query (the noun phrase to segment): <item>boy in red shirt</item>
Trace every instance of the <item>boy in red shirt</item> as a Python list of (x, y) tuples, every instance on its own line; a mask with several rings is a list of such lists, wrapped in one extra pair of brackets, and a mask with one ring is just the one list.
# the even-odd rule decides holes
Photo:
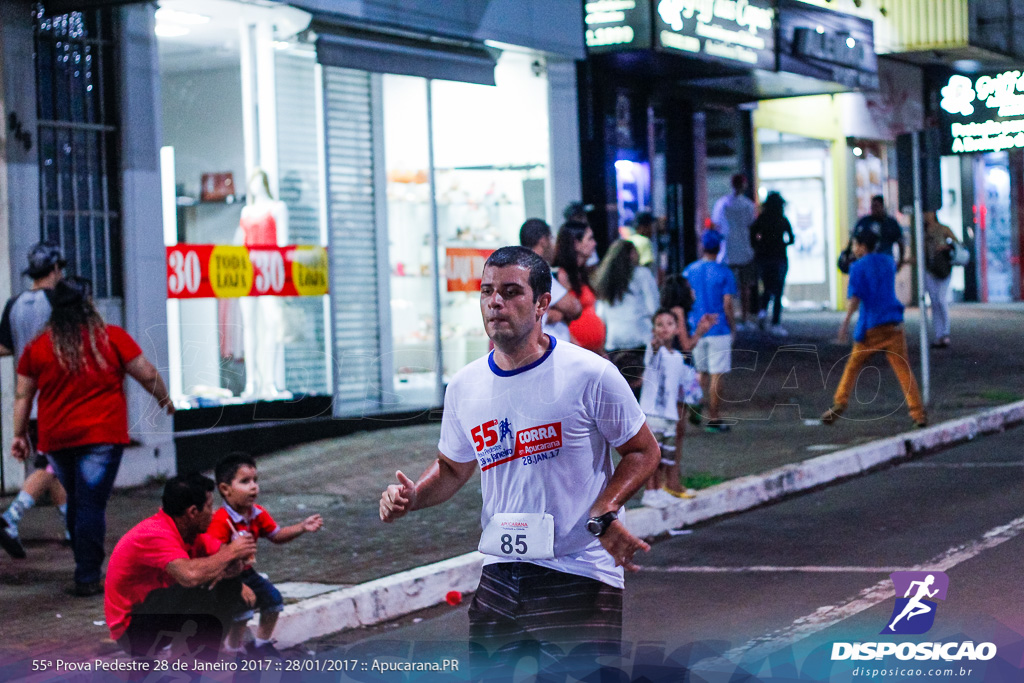
[[(324, 525), (321, 515), (315, 514), (297, 524), (280, 528), (267, 511), (254, 503), (259, 493), (258, 475), (254, 459), (245, 453), (234, 453), (223, 458), (215, 467), (215, 481), (225, 504), (215, 512), (207, 534), (226, 543), (240, 535), (250, 535), (255, 540), (264, 537), (277, 544), (290, 542), (304, 533), (317, 531)], [(253, 554), (239, 577), (256, 595), (256, 607), (260, 612), (260, 620), (253, 644), (248, 651), (249, 655), (260, 658), (281, 656), (273, 646), (271, 637), (280, 613), (283, 609), (283, 598), (271, 582), (256, 572), (251, 565), (256, 561)], [(239, 651), (247, 622), (252, 615), (250, 611), (238, 619), (228, 636), (227, 647)]]

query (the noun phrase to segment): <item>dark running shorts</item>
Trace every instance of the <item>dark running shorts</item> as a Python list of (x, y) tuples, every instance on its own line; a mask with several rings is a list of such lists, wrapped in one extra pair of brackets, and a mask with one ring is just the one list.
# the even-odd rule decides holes
[(480, 583), (469, 608), (471, 641), (494, 642), (529, 639), (560, 644), (585, 642), (614, 644), (616, 650), (621, 640), (622, 622), (622, 590), (590, 578), (560, 572), (526, 562), (488, 564), (483, 570)]

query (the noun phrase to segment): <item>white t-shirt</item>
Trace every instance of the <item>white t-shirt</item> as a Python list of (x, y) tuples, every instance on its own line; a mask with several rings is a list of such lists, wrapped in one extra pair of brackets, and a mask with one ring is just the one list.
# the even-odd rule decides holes
[[(494, 513), (548, 513), (554, 518), (554, 558), (528, 561), (562, 572), (589, 577), (619, 588), (623, 587), (623, 571), (585, 526), (592, 504), (607, 485), (614, 471), (609, 447), (619, 447), (638, 433), (646, 420), (625, 380), (611, 363), (588, 350), (551, 338), (550, 350), (538, 361), (511, 372), (502, 371), (493, 361), (493, 352), (463, 368), (453, 377), (446, 391), (439, 451), (455, 462), (479, 462), (483, 500), (481, 523), (485, 529)], [(485, 564), (508, 560), (489, 555)]]
[(750, 263), (754, 257), (753, 247), (750, 242), (750, 226), (756, 218), (756, 207), (752, 200), (742, 194), (738, 195), (733, 193), (721, 198), (716, 202), (712, 214), (712, 221), (720, 232), (725, 236), (725, 243), (718, 260), (729, 265), (744, 265)]
[(646, 416), (659, 418), (675, 421), (679, 419), (678, 403), (691, 401), (686, 400), (695, 390), (699, 392), (699, 382), (694, 369), (685, 364), (684, 357), (679, 351), (662, 346), (655, 355), (652, 351), (652, 347), (648, 344), (645, 355), (643, 378), (640, 400), (640, 406)]
[(659, 291), (653, 275), (649, 269), (639, 266), (634, 268), (629, 288), (621, 300), (614, 304), (602, 300), (598, 302), (596, 309), (599, 316), (604, 320), (606, 327), (606, 337), (605, 348), (609, 350), (631, 349), (642, 347), (650, 341), (653, 328), (652, 317), (657, 310), (659, 302)]
[[(548, 323), (546, 312), (542, 324), (545, 333), (556, 337), (565, 341), (569, 341), (570, 335), (568, 324), (564, 320), (557, 323)], [(553, 306), (569, 292), (558, 280), (552, 273), (551, 296), (551, 300), (549, 306)]]

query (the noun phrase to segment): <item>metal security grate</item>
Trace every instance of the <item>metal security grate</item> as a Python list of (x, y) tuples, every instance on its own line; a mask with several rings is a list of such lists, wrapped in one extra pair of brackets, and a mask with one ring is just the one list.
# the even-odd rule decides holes
[(333, 313), (333, 336), (336, 368), (335, 379), (335, 415), (342, 414), (356, 406), (379, 401), (381, 393), (380, 372), (381, 336), (379, 325), (379, 270), (376, 233), (372, 135), (372, 108), (370, 75), (366, 72), (335, 67), (323, 67), (329, 233), (331, 260), (330, 290)]
[(34, 10), (40, 186), (41, 236), (61, 244), (69, 264), (69, 272), (92, 279), (96, 298), (119, 297), (123, 294), (119, 202), (118, 116), (114, 92), (115, 70), (112, 10), (92, 10), (49, 16), (41, 3)]

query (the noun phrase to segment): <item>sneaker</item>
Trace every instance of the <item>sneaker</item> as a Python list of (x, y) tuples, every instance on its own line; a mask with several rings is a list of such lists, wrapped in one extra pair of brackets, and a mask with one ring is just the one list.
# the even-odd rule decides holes
[(926, 416), (918, 420), (914, 420), (916, 428), (924, 428), (928, 426), (928, 420)]
[(669, 502), (663, 494), (661, 490), (651, 489), (645, 490), (640, 503), (645, 507), (660, 509), (668, 506)]
[(71, 592), (72, 595), (76, 597), (91, 597), (103, 594), (104, 590), (103, 584), (100, 580), (96, 582), (82, 583), (76, 582)]
[(846, 407), (834, 405), (821, 415), (820, 419), (823, 424), (829, 425), (834, 423), (844, 411)]
[(731, 431), (731, 425), (723, 420), (719, 419), (708, 420), (705, 426), (705, 431), (711, 433), (725, 433)]
[(0, 545), (13, 559), (25, 559), (27, 556), (26, 552), (18, 537), (16, 526), (11, 525), (4, 517), (0, 516)]
[(748, 332), (756, 330), (757, 326), (753, 323), (749, 321), (743, 321), (738, 323), (736, 327), (737, 331), (742, 332)]
[(768, 316), (766, 311), (759, 311), (757, 318), (757, 325), (763, 332), (768, 326)]
[(772, 325), (769, 329), (770, 334), (774, 336), (781, 337), (787, 337), (789, 334), (785, 328), (780, 325)]
[(269, 658), (284, 659), (283, 655), (278, 651), (274, 645), (275, 640), (258, 646), (253, 642), (248, 645), (245, 649), (245, 655), (250, 658), (255, 659), (265, 659)]
[(703, 408), (701, 404), (693, 405), (687, 405), (688, 419), (689, 423), (695, 426), (700, 426), (702, 422), (701, 412)]
[(670, 489), (666, 487), (662, 490), (666, 493), (675, 498), (682, 499), (690, 499), (696, 497), (696, 491), (693, 489), (688, 489), (677, 491)]

